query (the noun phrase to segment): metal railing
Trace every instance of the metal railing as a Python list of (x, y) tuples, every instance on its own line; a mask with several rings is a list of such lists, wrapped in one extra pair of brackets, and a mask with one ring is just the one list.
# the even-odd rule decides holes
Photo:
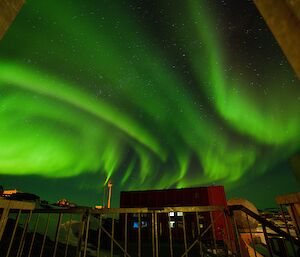
[[(261, 217), (242, 206), (234, 206), (229, 209), (219, 206), (194, 206), (192, 207), (138, 208), (104, 209), (100, 210), (87, 208), (55, 209), (11, 209), (5, 212), (0, 208), (0, 215), (6, 222), (0, 224), (3, 234), (0, 244), (0, 256), (7, 257), (40, 256), (62, 257), (73, 256), (83, 257), (92, 256), (102, 257), (111, 256), (139, 256), (151, 257), (168, 256), (175, 257), (180, 256), (184, 257), (203, 256), (250, 256), (252, 250), (255, 256), (262, 256), (260, 246), (255, 240), (258, 232), (251, 230), (249, 219), (253, 219), (263, 225), (264, 246), (267, 252), (264, 256), (276, 256), (276, 248), (275, 239), (283, 239), (285, 245), (289, 244), (292, 248), (287, 256), (296, 256), (299, 249), (299, 240)], [(238, 211), (244, 213), (249, 226), (248, 232), (240, 228), (234, 214)], [(251, 240), (247, 243), (244, 236), (248, 234)], [(267, 229), (272, 230), (272, 235)]]
[[(233, 206), (229, 206), (230, 211), (234, 221), (235, 234), (242, 238), (244, 243), (251, 247), (252, 255), (256, 257), (261, 255), (266, 256), (277, 256), (284, 257), (295, 256), (295, 257), (299, 256), (300, 250), (300, 242), (299, 238), (291, 235), (289, 227), (287, 223), (284, 211), (281, 208), (281, 216), (284, 221), (285, 226), (285, 230), (276, 225), (272, 222), (241, 205), (237, 205)], [(235, 216), (235, 212), (240, 212), (245, 217), (244, 220), (247, 224), (241, 229), (236, 224)], [(254, 226), (250, 224), (250, 219), (255, 222), (261, 227), (261, 231)], [(243, 252), (238, 252), (239, 255), (243, 256)], [(240, 246), (238, 251), (242, 251), (241, 246)], [(248, 235), (248, 238), (244, 236), (245, 234)]]

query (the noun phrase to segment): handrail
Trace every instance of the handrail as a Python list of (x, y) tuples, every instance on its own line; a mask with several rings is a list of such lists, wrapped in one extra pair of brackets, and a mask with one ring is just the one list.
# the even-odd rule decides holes
[(292, 236), (271, 222), (257, 214), (242, 205), (231, 205), (233, 206), (228, 206), (230, 213), (233, 214), (233, 211), (242, 211), (256, 220), (263, 225), (269, 228), (280, 235), (280, 236), (284, 237), (289, 240), (290, 239), (291, 240), (300, 247), (300, 240)]
[(98, 209), (87, 207), (82, 207), (62, 208), (58, 208), (34, 209), (32, 213), (78, 213), (78, 214), (82, 213), (86, 213), (88, 212), (92, 214), (114, 214), (137, 213), (151, 213), (154, 211), (157, 213), (181, 212), (199, 212), (220, 211), (224, 212), (225, 206), (192, 206), (170, 207), (148, 208), (147, 207), (135, 208), (109, 208)]

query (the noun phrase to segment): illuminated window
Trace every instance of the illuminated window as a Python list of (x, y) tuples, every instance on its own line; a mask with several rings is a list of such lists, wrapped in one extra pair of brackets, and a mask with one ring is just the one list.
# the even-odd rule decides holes
[(148, 226), (148, 225), (147, 221), (141, 221), (141, 227), (144, 228)]
[(133, 228), (136, 229), (140, 228), (139, 227), (139, 223), (138, 222), (134, 222), (133, 224)]
[(183, 212), (177, 212), (177, 216), (183, 216)]
[(170, 216), (174, 216), (174, 212), (170, 212), (169, 215)]
[(175, 228), (175, 221), (170, 221), (169, 224), (170, 228)]

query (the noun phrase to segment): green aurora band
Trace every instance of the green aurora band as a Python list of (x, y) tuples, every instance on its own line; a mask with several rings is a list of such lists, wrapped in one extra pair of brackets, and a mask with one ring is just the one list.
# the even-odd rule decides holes
[[(183, 75), (178, 63), (172, 61), (150, 33), (138, 22), (137, 15), (129, 7), (118, 1), (105, 2), (100, 8), (97, 1), (53, 1), (28, 0), (18, 17), (0, 44), (0, 175), (36, 175), (59, 178), (75, 176), (85, 172), (99, 172), (104, 179), (114, 178), (126, 189), (181, 187), (218, 183), (231, 187), (248, 173), (259, 175), (300, 149), (300, 88), (299, 83), (288, 64), (283, 68), (277, 64), (263, 69), (256, 80), (261, 87), (251, 87), (252, 75), (247, 74), (237, 65), (228, 70), (232, 59), (239, 58), (230, 56), (223, 45), (228, 36), (217, 30), (212, 8), (193, 0), (188, 0), (188, 4), (174, 3), (168, 8), (170, 24), (177, 24), (172, 36), (178, 41), (178, 53), (188, 66), (189, 74)], [(195, 79), (187, 80), (188, 75)]]

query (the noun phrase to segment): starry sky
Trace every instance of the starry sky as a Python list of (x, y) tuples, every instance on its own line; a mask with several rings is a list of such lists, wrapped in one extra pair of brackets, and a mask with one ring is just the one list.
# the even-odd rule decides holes
[(0, 183), (6, 188), (15, 188), (40, 195), (44, 199), (52, 201), (65, 197), (76, 203), (88, 205), (102, 204), (103, 191), (108, 178), (113, 181), (113, 206), (118, 207), (120, 190), (132, 190), (176, 188), (224, 184), (228, 197), (245, 197), (261, 208), (273, 206), (276, 195), (299, 191), (300, 185), (299, 174), (293, 170), (289, 160), (300, 152), (300, 83), (281, 50), (252, 1), (228, 0), (224, 1), (198, 0), (176, 1), (100, 0), (64, 0), (27, 0), (18, 16), (0, 43)]

